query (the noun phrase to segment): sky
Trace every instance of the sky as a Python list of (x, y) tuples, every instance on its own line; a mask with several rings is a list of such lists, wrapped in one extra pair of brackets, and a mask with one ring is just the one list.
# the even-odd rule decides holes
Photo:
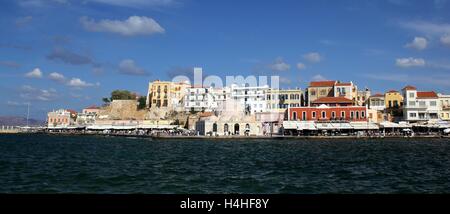
[(48, 111), (63, 108), (79, 110), (93, 104), (102, 105), (101, 97), (108, 97), (112, 90), (125, 89), (145, 95), (150, 80), (171, 80), (173, 76), (190, 74), (194, 67), (203, 67), (203, 75), (217, 75), (223, 77), (230, 75), (279, 75), (282, 88), (305, 88), (312, 80), (329, 80), (352, 81), (360, 88), (368, 87), (375, 93), (383, 93), (391, 89), (400, 90), (407, 85), (414, 85), (420, 90), (434, 90), (441, 93), (450, 93), (450, 4), (450, 0), (344, 0), (338, 1), (312, 0), (308, 1), (292, 0), (263, 1), (257, 0), (3, 0), (0, 5), (0, 115), (25, 116), (30, 103), (30, 118), (44, 119)]

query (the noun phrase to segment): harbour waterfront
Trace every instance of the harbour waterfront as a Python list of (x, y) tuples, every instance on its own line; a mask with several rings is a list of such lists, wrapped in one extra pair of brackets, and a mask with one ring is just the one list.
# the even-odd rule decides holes
[(89, 136), (74, 136), (35, 134), (0, 134), (0, 192), (5, 193), (450, 193), (450, 140), (446, 138), (417, 138), (361, 139), (197, 139), (165, 139)]

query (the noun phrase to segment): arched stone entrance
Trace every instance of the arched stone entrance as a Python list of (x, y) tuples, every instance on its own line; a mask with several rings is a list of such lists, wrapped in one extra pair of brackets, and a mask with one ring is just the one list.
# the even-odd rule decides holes
[(240, 132), (239, 128), (239, 124), (237, 122), (234, 126), (234, 134), (239, 135), (239, 130)]

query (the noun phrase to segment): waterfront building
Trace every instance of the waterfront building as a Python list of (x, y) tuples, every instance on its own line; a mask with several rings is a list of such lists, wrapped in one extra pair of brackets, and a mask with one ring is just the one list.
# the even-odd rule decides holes
[(438, 119), (439, 108), (438, 103), (439, 99), (437, 94), (433, 91), (417, 91), (416, 87), (412, 86), (407, 86), (402, 89), (404, 99), (403, 112), (404, 120), (411, 122), (421, 122)]
[(184, 82), (174, 82), (155, 80), (157, 81), (150, 82), (149, 84), (146, 103), (148, 108), (163, 108), (170, 109), (174, 110), (178, 108), (184, 108), (183, 102), (183, 98), (185, 97), (186, 90), (190, 85)]
[(76, 124), (81, 125), (95, 124), (96, 119), (100, 112), (100, 108), (94, 105), (88, 107), (83, 109), (81, 113), (78, 113), (76, 120)]
[(219, 112), (223, 110), (225, 103), (226, 99), (230, 96), (230, 88), (226, 87), (222, 88), (207, 87), (196, 87), (194, 86), (186, 89), (186, 94), (184, 100), (184, 110), (187, 112), (198, 112), (200, 111), (205, 112), (217, 111)]
[(382, 94), (376, 94), (371, 96), (370, 95), (368, 102), (368, 108), (371, 109), (378, 111), (384, 111), (386, 109), (385, 100), (385, 96)]
[(239, 86), (232, 83), (230, 91), (231, 91), (230, 98), (233, 103), (241, 107), (237, 109), (244, 109), (245, 114), (253, 114), (256, 112), (267, 112), (267, 103), (266, 96), (269, 89), (269, 85), (259, 86), (253, 86), (245, 85)]
[(288, 109), (288, 120), (301, 121), (367, 121), (367, 108), (364, 106), (329, 106), (322, 104), (324, 105), (309, 107), (296, 107)]
[(304, 94), (302, 90), (298, 89), (269, 89), (267, 92), (266, 96), (267, 104), (267, 109), (272, 112), (282, 112), (284, 113), (288, 107), (297, 107), (304, 106)]
[(261, 135), (262, 131), (261, 123), (257, 122), (255, 118), (255, 114), (250, 115), (243, 112), (237, 112), (227, 111), (220, 115), (206, 115), (205, 117), (201, 117), (195, 124), (195, 129), (198, 135), (217, 136), (227, 136), (231, 135), (238, 136), (252, 136)]
[(311, 103), (317, 99), (323, 97), (330, 97), (334, 96), (334, 91), (333, 91), (335, 83), (337, 83), (337, 81), (311, 81), (307, 89), (307, 104), (309, 107)]
[(334, 97), (343, 97), (353, 101), (353, 102), (356, 106), (357, 88), (357, 86), (352, 83), (354, 82), (351, 81), (347, 83), (343, 82), (336, 82), (334, 86), (333, 93), (334, 91)]
[(48, 124), (48, 128), (62, 128), (70, 126), (75, 124), (75, 122), (77, 115), (76, 111), (67, 109), (59, 109), (59, 110), (48, 112), (48, 116), (47, 120)]
[(398, 108), (402, 107), (404, 103), (403, 102), (404, 98), (401, 93), (395, 90), (391, 90), (385, 93), (385, 104), (386, 108)]
[(357, 93), (356, 101), (355, 105), (359, 106), (363, 106), (368, 104), (369, 97), (371, 96), (371, 92), (370, 89), (366, 87), (364, 90), (358, 90)]
[(438, 93), (439, 103), (438, 101), (439, 107), (439, 118), (442, 120), (450, 120), (450, 95), (446, 95), (444, 94)]

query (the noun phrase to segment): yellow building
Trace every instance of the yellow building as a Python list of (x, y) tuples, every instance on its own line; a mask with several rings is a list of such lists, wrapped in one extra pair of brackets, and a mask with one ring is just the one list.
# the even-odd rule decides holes
[(442, 120), (450, 120), (450, 95), (445, 95), (440, 93), (438, 94), (439, 100), (439, 118)]
[(400, 107), (403, 106), (403, 97), (401, 93), (397, 91), (393, 90), (391, 90), (385, 93), (385, 104), (386, 108)]
[(334, 95), (334, 87), (337, 82), (338, 81), (313, 81), (312, 83), (311, 81), (307, 89), (308, 97), (307, 105), (310, 106), (311, 103), (317, 99), (323, 97), (333, 97)]
[(183, 99), (186, 92), (186, 88), (190, 87), (190, 85), (186, 83), (181, 82), (177, 83), (166, 81), (155, 80), (157, 81), (150, 82), (149, 85), (147, 97), (147, 104), (148, 108), (171, 108), (173, 109), (179, 107), (183, 107)]
[(267, 91), (266, 97), (267, 105), (267, 109), (272, 112), (283, 112), (289, 107), (298, 107), (303, 106), (304, 99), (304, 95), (302, 90), (298, 89), (269, 89), (271, 90)]

